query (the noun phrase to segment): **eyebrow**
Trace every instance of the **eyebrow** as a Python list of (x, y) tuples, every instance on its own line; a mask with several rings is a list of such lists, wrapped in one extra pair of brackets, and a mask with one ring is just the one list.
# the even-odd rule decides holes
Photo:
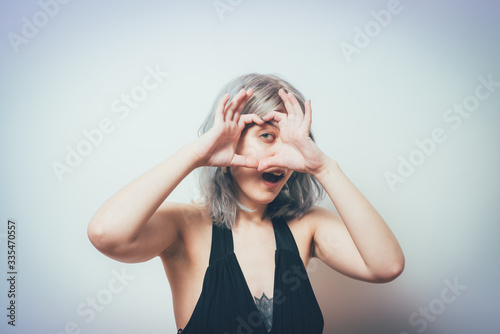
[[(262, 126), (266, 125), (266, 124), (274, 127), (279, 130), (279, 127), (275, 124), (277, 124), (277, 122), (273, 120), (272, 120), (265, 122)], [(248, 124), (247, 124), (245, 128), (249, 128), (254, 126), (258, 124), (256, 123), (250, 123)]]
[(272, 120), (265, 122), (265, 124), (268, 124), (278, 129), (280, 128), (274, 123), (278, 123), (276, 121)]

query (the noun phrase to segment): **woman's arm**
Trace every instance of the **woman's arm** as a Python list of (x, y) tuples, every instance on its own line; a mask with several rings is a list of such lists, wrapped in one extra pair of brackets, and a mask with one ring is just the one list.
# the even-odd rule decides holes
[(325, 164), (313, 174), (327, 192), (340, 216), (325, 209), (316, 214), (315, 224), (313, 256), (317, 257), (331, 267), (349, 276), (359, 279), (372, 282), (386, 282), (394, 279), (401, 274), (404, 268), (404, 255), (396, 238), (384, 220), (364, 196), (345, 175), (340, 168), (337, 162), (325, 156)]
[(198, 160), (195, 154), (193, 144), (184, 146), (170, 157), (133, 181), (117, 192), (101, 206), (92, 218), (88, 226), (88, 235), (90, 240), (97, 249), (107, 256), (123, 262), (141, 262), (153, 258), (177, 240), (180, 227), (183, 222), (182, 206), (167, 202), (159, 209), (162, 203), (185, 177), (198, 166)]
[(254, 122), (260, 124), (264, 122), (255, 115), (238, 115), (254, 91), (241, 90), (226, 107), (230, 97), (227, 92), (219, 103), (214, 115), (214, 126), (202, 136), (192, 143), (185, 145), (169, 158), (145, 173), (117, 192), (101, 206), (92, 218), (88, 227), (88, 236), (96, 248), (107, 256), (122, 262), (143, 262), (156, 256), (177, 241), (182, 241), (181, 234), (189, 216), (193, 217), (188, 211), (194, 208), (189, 205), (165, 201), (178, 184), (195, 168), (203, 166), (243, 166), (257, 168), (258, 161), (235, 154), (235, 148), (242, 131), (246, 124)]
[(398, 242), (386, 223), (368, 201), (343, 173), (336, 161), (325, 155), (312, 140), (309, 136), (312, 114), (310, 101), (306, 101), (304, 113), (294, 95), (280, 90), (280, 94), (288, 114), (272, 112), (264, 117), (264, 121), (277, 120), (280, 130), (280, 137), (283, 144), (281, 152), (260, 161), (258, 169), (263, 170), (273, 166), (284, 167), (315, 176), (326, 191), (341, 216), (329, 210), (317, 207), (306, 216), (314, 230), (312, 256), (316, 256), (332, 268), (349, 276), (362, 280), (374, 282), (384, 282), (392, 280), (400, 274), (404, 267), (404, 257)]

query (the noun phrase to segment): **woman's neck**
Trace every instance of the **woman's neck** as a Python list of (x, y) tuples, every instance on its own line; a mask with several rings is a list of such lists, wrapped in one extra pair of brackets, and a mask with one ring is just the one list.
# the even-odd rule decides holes
[(251, 209), (256, 211), (249, 212), (244, 210), (239, 209), (236, 216), (235, 226), (236, 228), (253, 226), (256, 227), (268, 225), (270, 222), (270, 218), (264, 218), (265, 211), (268, 205), (261, 205), (263, 206), (258, 206)]

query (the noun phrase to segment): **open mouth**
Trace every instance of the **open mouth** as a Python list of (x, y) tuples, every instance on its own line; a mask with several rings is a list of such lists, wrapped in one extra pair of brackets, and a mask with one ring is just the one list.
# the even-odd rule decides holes
[(276, 171), (274, 172), (267, 172), (262, 174), (262, 179), (270, 185), (277, 185), (284, 177), (284, 172), (280, 171)]

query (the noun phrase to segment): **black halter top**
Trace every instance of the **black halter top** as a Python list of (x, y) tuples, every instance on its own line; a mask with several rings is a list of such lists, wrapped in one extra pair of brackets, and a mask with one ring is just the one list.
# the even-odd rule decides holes
[(267, 331), (263, 318), (252, 296), (233, 250), (233, 239), (231, 230), (213, 224), (210, 259), (203, 281), (202, 291), (190, 319), (184, 329), (179, 329), (178, 333), (187, 334), (238, 334), (242, 333), (263, 334), (313, 334), (322, 333), (324, 325), (324, 320), (310, 283), (305, 267), (300, 257), (296, 243), (286, 221), (278, 218), (272, 220), (276, 240), (274, 286), (272, 324), (270, 332)]

